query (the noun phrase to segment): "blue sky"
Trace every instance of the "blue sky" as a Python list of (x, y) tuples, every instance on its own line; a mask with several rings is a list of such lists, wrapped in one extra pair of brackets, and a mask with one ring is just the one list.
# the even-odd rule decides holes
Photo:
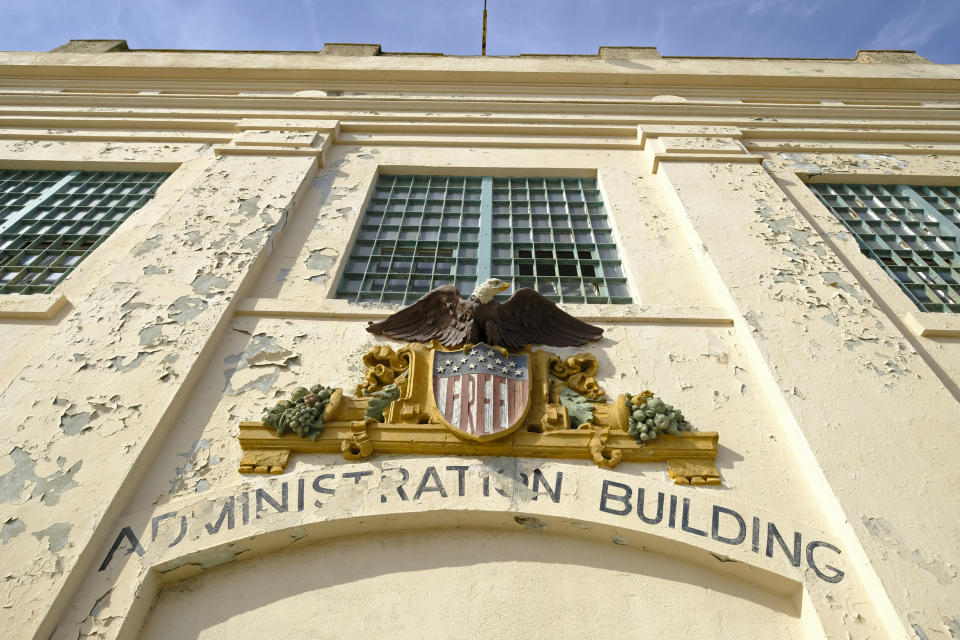
[[(495, 0), (488, 0), (488, 55), (513, 55), (521, 53), (596, 53), (599, 45), (656, 46), (662, 55), (808, 57), (853, 57), (858, 49), (913, 49), (935, 62), (960, 64), (960, 0)], [(289, 50), (319, 50), (326, 41), (380, 43), (385, 51), (416, 51), (466, 55), (479, 54), (483, 0), (0, 0), (0, 50), (48, 50), (71, 39), (124, 38), (132, 48)]]

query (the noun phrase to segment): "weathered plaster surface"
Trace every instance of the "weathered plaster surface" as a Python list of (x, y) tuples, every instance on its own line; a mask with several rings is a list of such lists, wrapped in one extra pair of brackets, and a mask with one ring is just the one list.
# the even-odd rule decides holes
[[(587, 622), (592, 634), (611, 636), (656, 633), (694, 637), (754, 638), (759, 637), (802, 638), (792, 600), (701, 569), (670, 561), (636, 549), (561, 537), (527, 527), (515, 532), (483, 530), (428, 531), (365, 536), (317, 545), (298, 544), (282, 554), (229, 567), (164, 591), (142, 637), (155, 638), (266, 633), (281, 625), (287, 634), (336, 639), (343, 630), (340, 602), (364, 602), (372, 592), (380, 595), (382, 606), (363, 608), (364, 628), (374, 636), (448, 637), (454, 627), (462, 636), (560, 638)], [(273, 589), (261, 589), (279, 571), (285, 579)], [(686, 602), (710, 601), (690, 617)], [(595, 590), (608, 597), (592, 597)]]
[[(70, 302), (55, 318), (1, 320), (9, 348), (0, 367), (0, 545), (4, 559), (0, 622), (21, 638), (135, 637), (144, 623), (146, 636), (263, 633), (293, 611), (316, 610), (320, 624), (370, 600), (365, 633), (421, 621), (402, 612), (434, 607), (465, 584), (472, 587), (460, 626), (526, 636), (523, 620), (541, 620), (543, 633), (620, 633), (641, 618), (668, 637), (960, 637), (955, 458), (960, 372), (957, 338), (920, 336), (904, 318), (916, 310), (809, 193), (803, 178), (960, 184), (957, 68), (871, 52), (857, 61), (695, 60), (649, 56), (471, 58), (371, 55), (343, 57), (335, 46), (324, 54), (140, 53), (0, 53), (0, 166), (175, 171), (153, 201), (128, 220), (56, 290)], [(237, 427), (299, 384), (320, 382), (351, 389), (363, 374), (360, 358), (377, 340), (362, 330), (366, 320), (391, 310), (331, 299), (377, 172), (467, 175), (595, 175), (601, 185), (636, 305), (570, 309), (605, 326), (605, 340), (591, 347), (600, 362), (601, 384), (612, 394), (650, 389), (679, 406), (698, 429), (719, 431), (722, 487), (674, 487), (660, 464), (623, 464), (611, 473), (583, 462), (379, 455), (358, 465), (334, 456), (296, 456), (281, 477), (245, 478), (238, 475)], [(843, 580), (826, 583), (802, 557), (796, 566), (775, 546), (770, 553), (598, 508), (604, 480), (690, 502), (694, 526), (709, 526), (708, 509), (718, 504), (836, 546)], [(556, 484), (556, 499), (536, 480), (537, 469)]]
[[(812, 224), (817, 225), (826, 238), (845, 260), (847, 265), (871, 289), (866, 293), (877, 292), (870, 297), (881, 300), (881, 306), (904, 324), (902, 330), (942, 379), (960, 386), (960, 345), (954, 337), (928, 338), (917, 335), (907, 320), (908, 314), (918, 314), (916, 307), (877, 264), (863, 256), (853, 237), (816, 200), (805, 186), (796, 179), (795, 172), (813, 169), (826, 175), (852, 173), (887, 177), (894, 176), (901, 182), (910, 183), (918, 177), (960, 175), (960, 159), (931, 156), (905, 156), (901, 157), (829, 154), (810, 157), (781, 154), (779, 158), (771, 158), (767, 166), (788, 194), (804, 205)], [(811, 162), (818, 162), (814, 167), (806, 166)], [(933, 319), (931, 326), (938, 326)], [(919, 314), (926, 316), (943, 314)], [(959, 395), (954, 387), (954, 396)]]
[[(818, 614), (826, 628), (837, 634), (856, 618), (857, 637), (867, 637), (876, 632), (876, 618), (859, 598), (855, 580), (836, 580), (835, 568), (846, 571), (846, 557), (832, 553), (813, 559), (833, 582), (816, 577), (808, 564), (795, 569), (770, 538), (759, 540), (753, 551), (749, 542), (705, 540), (711, 503), (720, 503), (763, 528), (772, 523), (790, 539), (794, 530), (804, 546), (831, 536), (781, 514), (736, 502), (734, 498), (676, 487), (657, 478), (601, 470), (588, 463), (565, 463), (497, 458), (425, 458), (414, 456), (379, 458), (367, 463), (306, 464), (283, 476), (254, 478), (227, 489), (198, 496), (187, 494), (155, 508), (122, 515), (123, 528), (98, 573), (90, 573), (83, 590), (89, 599), (79, 600), (55, 637), (66, 637), (94, 604), (94, 595), (112, 591), (110, 615), (126, 616), (127, 632), (136, 632), (150, 602), (134, 601), (136, 593), (149, 592), (174, 580), (187, 580), (203, 570), (334, 537), (404, 529), (472, 527), (543, 532), (589, 539), (650, 553), (651, 561), (674, 563), (674, 576), (687, 561), (700, 566), (710, 575), (731, 577), (793, 599), (803, 591), (822, 606)], [(649, 525), (628, 507), (639, 495), (622, 498), (628, 487), (647, 490), (644, 508)], [(666, 502), (684, 505), (673, 517), (654, 507), (655, 495), (672, 495)], [(732, 519), (722, 526), (723, 534), (730, 535)], [(430, 568), (432, 560), (425, 557), (416, 562)], [(794, 608), (790, 616), (809, 615)]]
[[(660, 190), (640, 169), (641, 157), (636, 152), (586, 151), (570, 156), (533, 149), (434, 148), (424, 147), (343, 147), (337, 147), (315, 178), (302, 204), (306, 213), (291, 221), (290, 232), (284, 236), (265, 271), (269, 274), (260, 280), (252, 295), (259, 298), (314, 299), (318, 308), (338, 308), (337, 302), (324, 300), (334, 295), (339, 274), (346, 252), (342, 239), (352, 236), (361, 215), (378, 169), (397, 173), (423, 171), (423, 167), (452, 175), (483, 175), (483, 167), (494, 168), (501, 174), (551, 175), (559, 171), (596, 173), (621, 250), (625, 267), (632, 275), (633, 297), (636, 302), (667, 307), (713, 306), (716, 302), (698, 277), (691, 254), (686, 249)], [(663, 277), (664, 265), (669, 265), (670, 277)]]
[[(821, 469), (840, 508), (867, 554), (865, 560), (878, 574), (897, 610), (926, 606), (925, 628), (937, 628), (941, 615), (949, 615), (957, 592), (957, 551), (951, 518), (932, 522), (921, 497), (956, 490), (954, 476), (941, 472), (951, 466), (952, 454), (934, 443), (952, 433), (960, 416), (955, 399), (934, 372), (831, 251), (763, 168), (744, 165), (677, 164), (664, 170), (690, 224), (709, 252), (709, 263), (730, 294), (730, 302), (743, 317), (744, 338), (753, 341), (766, 364), (798, 431), (814, 457), (805, 461)], [(924, 530), (926, 553), (934, 557), (947, 578), (945, 583), (906, 556), (890, 547), (905, 539), (874, 535), (865, 524), (884, 511), (894, 530)], [(890, 511), (887, 494), (876, 489), (889, 483), (892, 469), (897, 471), (896, 490), (921, 498)], [(726, 242), (733, 234), (739, 242)]]
[[(114, 236), (112, 262), (102, 261), (99, 282), (73, 310), (0, 395), (3, 448), (13, 466), (3, 477), (4, 510), (14, 507), (33, 535), (9, 539), (8, 579), (3, 583), (2, 600), (13, 624), (29, 629), (67, 578), (84, 553), (92, 555), (86, 544), (116, 496), (124, 496), (123, 481), (140, 473), (136, 465), (149, 466), (151, 461), (137, 457), (161, 436), (165, 414), (180, 401), (181, 389), (199, 360), (248, 273), (283, 224), (294, 195), (310, 169), (311, 159), (221, 158), (204, 156), (202, 172), (185, 172), (191, 181), (178, 184), (179, 195), (136, 244), (121, 247)], [(62, 540), (68, 533), (54, 527), (77, 511), (87, 513), (69, 533), (70, 546)], [(30, 548), (48, 537), (42, 548)]]

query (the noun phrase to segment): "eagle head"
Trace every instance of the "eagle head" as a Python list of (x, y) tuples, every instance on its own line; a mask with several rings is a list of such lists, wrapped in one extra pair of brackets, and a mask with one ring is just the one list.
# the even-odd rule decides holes
[(502, 281), (496, 278), (490, 278), (478, 286), (471, 295), (472, 298), (476, 298), (482, 303), (486, 303), (493, 299), (496, 294), (507, 289), (511, 286), (509, 282)]

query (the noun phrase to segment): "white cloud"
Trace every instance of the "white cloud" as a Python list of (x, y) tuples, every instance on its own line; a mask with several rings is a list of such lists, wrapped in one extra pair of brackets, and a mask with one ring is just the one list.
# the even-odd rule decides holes
[(880, 49), (917, 49), (927, 44), (938, 31), (950, 25), (960, 14), (960, 4), (952, 1), (941, 5), (922, 0), (918, 3), (908, 4), (906, 12), (896, 15), (881, 28), (873, 39), (870, 46)]
[(811, 1), (777, 0), (748, 0), (748, 6), (746, 10), (746, 15), (752, 15), (762, 13), (775, 12), (780, 14), (799, 18), (805, 20), (809, 19), (821, 9), (826, 4), (826, 0)]
[[(798, 17), (804, 20), (809, 19), (827, 4), (827, 0), (807, 0), (803, 1), (793, 0), (697, 0), (689, 6), (689, 13), (694, 14), (709, 12), (716, 10), (748, 16), (758, 16), (764, 14), (772, 14), (785, 16)], [(683, 5), (677, 5), (679, 9)]]
[(304, 0), (304, 8), (308, 17), (310, 28), (310, 38), (314, 49), (319, 50), (322, 48), (325, 43), (320, 42), (319, 34), (321, 33), (320, 23), (318, 19), (315, 3), (313, 0)]

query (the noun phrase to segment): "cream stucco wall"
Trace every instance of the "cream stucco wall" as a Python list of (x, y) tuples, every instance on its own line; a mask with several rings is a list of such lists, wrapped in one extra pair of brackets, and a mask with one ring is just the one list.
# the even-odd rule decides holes
[[(960, 637), (957, 446), (960, 322), (951, 314), (921, 314), (808, 191), (805, 180), (960, 185), (960, 71), (906, 53), (862, 52), (855, 61), (661, 59), (649, 50), (603, 49), (598, 57), (455, 58), (442, 56), (339, 55), (335, 46), (323, 53), (135, 52), (0, 53), (0, 167), (173, 171), (158, 193), (49, 296), (0, 296), (0, 322), (9, 347), (0, 365), (0, 536), (2, 620), (16, 637), (240, 637), (280, 630), (294, 637), (369, 635), (773, 637)], [(596, 176), (630, 281), (634, 305), (568, 305), (567, 311), (606, 328), (595, 346), (602, 386), (612, 394), (651, 389), (679, 406), (698, 429), (719, 431), (720, 487), (675, 486), (661, 464), (624, 463), (611, 471), (578, 461), (376, 455), (359, 463), (331, 455), (296, 455), (281, 477), (240, 476), (238, 425), (304, 381), (352, 388), (364, 374), (360, 357), (379, 340), (363, 327), (391, 310), (334, 300), (332, 294), (377, 174)], [(652, 519), (658, 495), (665, 502), (663, 518)]]
[[(785, 596), (627, 547), (612, 550), (605, 544), (515, 532), (460, 529), (449, 532), (409, 532), (386, 536), (364, 536), (311, 546), (214, 572), (164, 591), (144, 631), (143, 638), (196, 637), (227, 638), (275, 633), (280, 627), (289, 638), (344, 637), (353, 626), (374, 637), (469, 638), (552, 638), (583, 634), (594, 636), (651, 636), (747, 638), (802, 638), (796, 602)], [(265, 590), (259, 586), (274, 583), (278, 571), (285, 577), (281, 589)], [(343, 611), (343, 602), (357, 602), (352, 611)], [(698, 603), (696, 615), (691, 615), (690, 603)]]

